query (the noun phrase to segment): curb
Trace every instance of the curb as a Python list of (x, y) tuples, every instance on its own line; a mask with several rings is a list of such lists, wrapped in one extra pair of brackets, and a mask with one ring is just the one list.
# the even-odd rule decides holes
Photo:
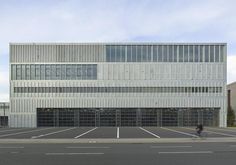
[(232, 142), (236, 142), (236, 138), (209, 138), (205, 139), (195, 138), (152, 138), (149, 139), (142, 138), (138, 139), (0, 139), (0, 144), (12, 144), (16, 143), (35, 144), (54, 144), (73, 143), (82, 143), (86, 144), (95, 143), (108, 143), (121, 144), (125, 143), (129, 144), (129, 143), (133, 144), (152, 143), (198, 143), (203, 143), (208, 142), (206, 143), (212, 142), (221, 143)]

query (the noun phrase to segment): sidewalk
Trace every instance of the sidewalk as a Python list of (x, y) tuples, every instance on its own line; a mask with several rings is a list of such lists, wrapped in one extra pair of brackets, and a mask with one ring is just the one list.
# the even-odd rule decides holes
[(91, 143), (118, 143), (116, 144), (123, 143), (192, 143), (199, 142), (203, 143), (208, 142), (206, 143), (213, 142), (221, 143), (230, 142), (236, 142), (236, 138), (228, 137), (226, 138), (209, 138), (205, 139), (197, 138), (151, 138), (127, 139), (0, 139), (0, 144), (9, 144), (18, 143), (33, 144), (37, 143), (47, 144), (49, 143), (50, 144), (72, 143), (86, 143), (84, 144)]

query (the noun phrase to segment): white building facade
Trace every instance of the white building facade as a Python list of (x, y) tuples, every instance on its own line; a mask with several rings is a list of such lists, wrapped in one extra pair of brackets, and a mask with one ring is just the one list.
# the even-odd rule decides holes
[(226, 127), (227, 108), (226, 95), (226, 69), (227, 47), (226, 43), (10, 43), (10, 117), (9, 121), (10, 127), (30, 127), (53, 126), (108, 126), (194, 126), (199, 123), (203, 123), (206, 126), (215, 126)]

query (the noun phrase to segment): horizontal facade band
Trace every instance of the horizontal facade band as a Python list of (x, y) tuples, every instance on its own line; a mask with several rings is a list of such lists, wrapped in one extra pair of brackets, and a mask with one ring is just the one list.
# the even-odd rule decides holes
[(222, 87), (14, 87), (14, 93), (222, 93)]
[(96, 80), (97, 78), (97, 64), (15, 64), (17, 65), (13, 64), (11, 66), (11, 80)]
[(178, 45), (170, 44), (142, 44), (117, 44), (79, 45), (69, 45), (57, 44), (59, 45), (49, 44), (44, 45), (38, 44), (32, 45), (28, 44), (22, 45), (16, 45), (12, 44), (10, 47), (10, 62), (225, 62), (226, 48), (226, 44), (210, 44), (206, 45), (202, 44), (176, 44)]

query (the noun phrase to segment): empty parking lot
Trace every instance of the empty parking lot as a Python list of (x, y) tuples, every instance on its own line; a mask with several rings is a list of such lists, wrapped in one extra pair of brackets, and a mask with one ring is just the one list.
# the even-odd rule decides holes
[[(135, 139), (142, 138), (188, 138), (195, 137), (195, 128), (191, 127), (44, 127), (40, 128), (0, 128), (0, 139), (108, 139), (106, 138), (113, 139), (127, 139), (131, 138)], [(224, 137), (236, 137), (236, 128), (224, 128), (208, 127), (204, 129), (204, 136), (211, 138)]]

